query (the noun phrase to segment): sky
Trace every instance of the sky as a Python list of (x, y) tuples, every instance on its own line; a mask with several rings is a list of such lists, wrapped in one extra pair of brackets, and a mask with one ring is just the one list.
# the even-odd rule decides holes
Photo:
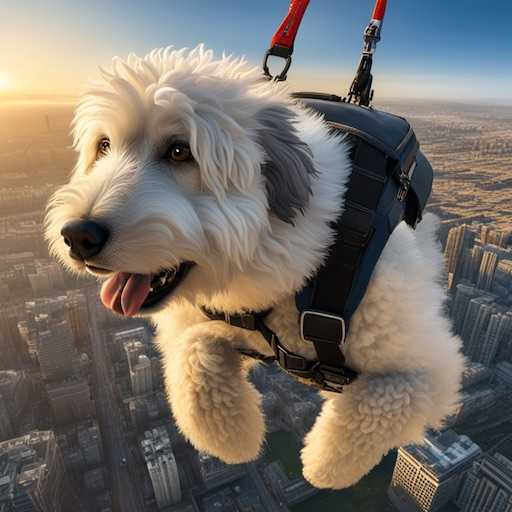
[[(192, 47), (202, 42), (216, 51), (244, 55), (255, 65), (259, 64), (274, 32), (288, 10), (289, 0), (47, 0), (0, 1), (0, 100), (25, 96), (76, 96), (88, 81), (98, 77), (98, 66), (108, 66), (112, 55), (125, 56), (132, 51), (142, 56), (154, 48), (171, 45)], [(512, 103), (512, 2), (504, 0), (388, 0), (388, 9), (374, 68), (376, 98), (411, 98)], [(294, 59), (289, 76), (290, 86), (295, 90), (319, 90), (343, 95), (350, 85), (360, 54), (363, 30), (367, 23), (373, 6), (373, 0), (311, 0), (296, 41)]]

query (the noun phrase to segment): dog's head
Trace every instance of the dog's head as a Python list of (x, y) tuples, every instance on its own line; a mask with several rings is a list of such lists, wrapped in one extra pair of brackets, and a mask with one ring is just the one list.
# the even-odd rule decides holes
[[(295, 111), (280, 88), (261, 79), (261, 75), (242, 60), (224, 57), (216, 61), (211, 52), (201, 46), (191, 51), (168, 48), (154, 51), (142, 59), (132, 55), (126, 61), (114, 58), (111, 71), (102, 71), (103, 80), (92, 86), (79, 103), (73, 125), (74, 143), (80, 157), (69, 183), (58, 190), (49, 203), (46, 222), (46, 234), (52, 251), (70, 270), (108, 277), (102, 288), (102, 301), (116, 311), (128, 315), (156, 312), (179, 296), (194, 300), (201, 294), (208, 296), (223, 292), (237, 273), (244, 272), (259, 252), (262, 233), (268, 234), (276, 224), (293, 224), (295, 218), (308, 204), (314, 170), (310, 148), (298, 137)], [(272, 269), (272, 263), (259, 253), (260, 264)]]

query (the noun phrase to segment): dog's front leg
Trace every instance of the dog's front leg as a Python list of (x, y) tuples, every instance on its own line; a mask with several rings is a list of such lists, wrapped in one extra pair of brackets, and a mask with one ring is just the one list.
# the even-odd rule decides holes
[(326, 393), (326, 400), (313, 428), (307, 435), (301, 455), (305, 478), (316, 487), (340, 489), (348, 487), (356, 483), (374, 467), (390, 449), (421, 438), (425, 424), (433, 407), (433, 390), (430, 385), (431, 380), (424, 371), (387, 375), (361, 376), (341, 394)]
[(198, 450), (218, 457), (228, 463), (240, 463), (249, 461), (258, 457), (265, 433), (264, 419), (260, 407), (260, 395), (247, 379), (247, 372), (242, 363), (241, 355), (233, 348), (237, 346), (237, 330), (221, 322), (208, 321), (188, 328), (164, 350), (165, 372), (166, 385), (173, 414), (181, 431)]

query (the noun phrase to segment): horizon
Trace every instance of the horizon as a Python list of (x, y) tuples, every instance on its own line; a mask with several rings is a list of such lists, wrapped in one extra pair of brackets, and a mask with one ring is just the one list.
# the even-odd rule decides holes
[[(112, 55), (126, 56), (130, 51), (142, 56), (152, 49), (173, 43), (175, 47), (193, 47), (202, 41), (218, 55), (224, 52), (246, 56), (250, 64), (259, 65), (273, 33), (288, 10), (289, 0), (263, 0), (257, 5), (241, 5), (233, 0), (217, 0), (213, 14), (205, 1), (191, 0), (183, 9), (180, 1), (154, 1), (150, 7), (140, 5), (134, 0), (114, 0), (107, 7), (96, 0), (71, 3), (59, 0), (50, 12), (41, 0), (28, 0), (22, 5), (9, 4), (0, 23), (3, 39), (3, 51), (0, 55), (0, 101), (35, 95), (65, 96), (76, 98), (90, 80), (99, 77), (98, 66), (109, 67)], [(512, 18), (512, 5), (493, 0), (488, 2), (456, 0), (448, 5), (439, 0), (426, 3), (395, 0), (390, 2), (374, 66), (375, 100), (407, 99), (473, 102), (501, 105), (512, 103), (512, 70), (504, 67), (510, 48), (509, 36), (500, 27), (502, 20)], [(289, 81), (291, 89), (330, 92), (344, 96), (355, 73), (362, 45), (362, 33), (370, 16), (373, 0), (342, 2), (319, 0), (310, 4), (297, 38)], [(20, 40), (20, 27), (26, 27), (24, 40)]]

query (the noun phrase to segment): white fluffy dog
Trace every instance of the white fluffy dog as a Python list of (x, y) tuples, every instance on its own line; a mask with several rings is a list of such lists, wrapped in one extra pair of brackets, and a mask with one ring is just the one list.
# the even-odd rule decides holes
[[(149, 315), (159, 328), (157, 342), (163, 357), (168, 397), (178, 426), (195, 447), (230, 463), (241, 463), (258, 458), (265, 435), (260, 396), (247, 377), (252, 361), (240, 356), (237, 347), (273, 354), (261, 335), (207, 319), (198, 306), (231, 313), (272, 308), (267, 322), (288, 349), (315, 360), (314, 346), (300, 339), (294, 295), (318, 269), (334, 237), (329, 224), (341, 213), (346, 182), (351, 170), (346, 141), (330, 132), (322, 118), (291, 99), (282, 85), (267, 82), (243, 60), (224, 56), (217, 60), (201, 46), (191, 50), (158, 49), (143, 57), (114, 58), (111, 71), (102, 71), (102, 80), (91, 87), (78, 106), (74, 122), (74, 136), (79, 158), (70, 182), (57, 191), (48, 206), (46, 234), (52, 251), (71, 271), (92, 273), (107, 278), (100, 294), (105, 305), (123, 315)], [(421, 441), (426, 427), (439, 427), (457, 401), (463, 358), (443, 311), (444, 294), (439, 280), (444, 262), (435, 240), (436, 219), (428, 214), (415, 232), (402, 223), (394, 232), (382, 255), (365, 296), (353, 319), (344, 351), (348, 364), (361, 374), (342, 394), (324, 392), (324, 408), (305, 440), (302, 456), (305, 477), (316, 487), (341, 489), (355, 483), (380, 461), (390, 448)]]

